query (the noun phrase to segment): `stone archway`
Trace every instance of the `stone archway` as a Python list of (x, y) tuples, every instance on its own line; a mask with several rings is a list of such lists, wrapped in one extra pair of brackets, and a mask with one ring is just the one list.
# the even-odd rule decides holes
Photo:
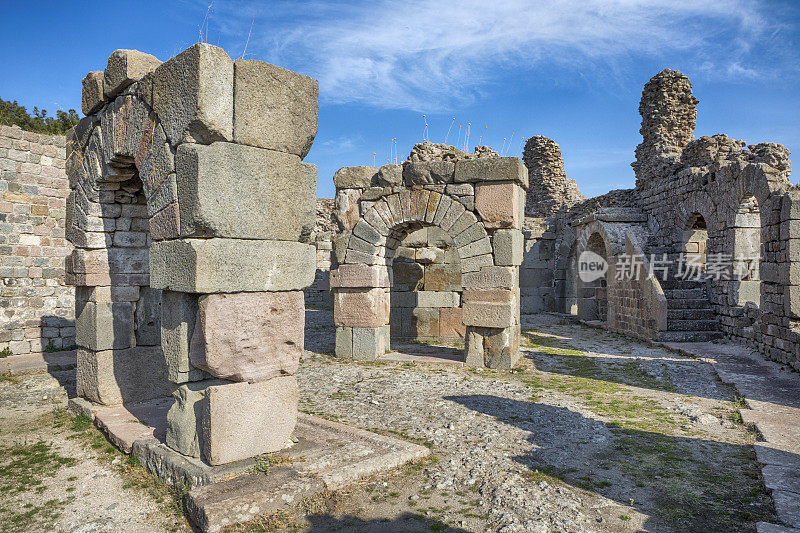
[(174, 395), (175, 401), (167, 417), (166, 445), (186, 456), (201, 457), (213, 466), (284, 448), (297, 422), (297, 386), (294, 376), (303, 348), (304, 312), (303, 289), (314, 281), (315, 248), (306, 243), (315, 218), (316, 167), (302, 162), (317, 132), (317, 81), (260, 61), (233, 60), (220, 48), (200, 42), (162, 64), (153, 56), (132, 50), (114, 51), (104, 72), (91, 72), (83, 81), (83, 109), (86, 116), (68, 136), (67, 172), (70, 180), (66, 233), (76, 248), (66, 263), (68, 281), (76, 286), (76, 339), (78, 346), (78, 395), (97, 404), (118, 404)]
[[(409, 227), (437, 227), (447, 233), (457, 247), (461, 267), (463, 288), (462, 320), (466, 328), (465, 361), (468, 365), (511, 368), (519, 358), (519, 266), (522, 260), (522, 237), (521, 228), (527, 172), (521, 161), (516, 158), (489, 157), (480, 159), (462, 159), (450, 164), (450, 171), (441, 172), (442, 162), (429, 162), (438, 172), (428, 171), (427, 176), (437, 175), (442, 177), (427, 184), (402, 183), (408, 172), (396, 172), (397, 181), (392, 188), (375, 182), (390, 174), (390, 168), (347, 167), (336, 173), (337, 196), (346, 198), (356, 214), (361, 212), (345, 235), (346, 245), (342, 251), (339, 267), (331, 272), (331, 286), (334, 291), (334, 322), (337, 327), (336, 340), (336, 356), (373, 360), (383, 355), (389, 346), (390, 294), (391, 282), (388, 267), (401, 233)], [(446, 183), (457, 184), (469, 192), (469, 202), (446, 193)], [(411, 163), (419, 173), (420, 163)]]

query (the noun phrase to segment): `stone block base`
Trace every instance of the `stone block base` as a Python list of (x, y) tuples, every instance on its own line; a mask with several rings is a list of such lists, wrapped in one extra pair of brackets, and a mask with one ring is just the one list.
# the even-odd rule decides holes
[(467, 327), (465, 349), (466, 353), (465, 364), (469, 366), (485, 366), (491, 368), (508, 370), (513, 368), (519, 360), (521, 354), (519, 350), (521, 333), (519, 324), (504, 328)]
[(77, 353), (77, 395), (98, 404), (110, 405), (137, 402), (171, 395), (176, 386), (169, 381), (166, 363), (161, 348), (157, 346), (145, 346), (125, 349), (96, 351), (79, 349)]
[(336, 336), (335, 355), (338, 357), (369, 361), (377, 359), (388, 351), (390, 347), (390, 325), (386, 325), (379, 327), (337, 327)]

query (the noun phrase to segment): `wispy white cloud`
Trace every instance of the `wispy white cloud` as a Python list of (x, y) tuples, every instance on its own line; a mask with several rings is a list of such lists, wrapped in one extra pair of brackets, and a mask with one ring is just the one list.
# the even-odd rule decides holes
[(539, 66), (549, 65), (578, 70), (601, 68), (612, 74), (638, 58), (665, 58), (678, 54), (701, 70), (725, 76), (755, 77), (770, 68), (753, 51), (774, 44), (777, 32), (776, 17), (764, 17), (763, 3), (756, 0), (496, 0), (383, 0), (361, 1), (345, 5), (315, 0), (307, 2), (219, 2), (214, 5), (221, 32), (231, 38), (247, 35), (252, 19), (256, 19), (247, 53), (308, 73), (319, 79), (322, 99), (336, 103), (358, 102), (382, 108), (433, 109), (468, 101), (499, 78), (498, 72), (514, 68), (535, 77)]

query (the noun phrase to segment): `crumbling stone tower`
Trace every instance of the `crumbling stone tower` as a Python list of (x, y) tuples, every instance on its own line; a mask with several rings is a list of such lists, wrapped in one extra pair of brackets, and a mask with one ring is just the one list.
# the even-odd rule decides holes
[(523, 153), (523, 160), (529, 172), (530, 187), (527, 192), (526, 209), (526, 216), (543, 217), (551, 215), (564, 207), (568, 208), (585, 199), (580, 193), (574, 180), (567, 178), (561, 153), (559, 146), (553, 140), (543, 136), (538, 135), (530, 138), (526, 143)]
[(83, 111), (87, 115), (68, 135), (66, 168), (71, 189), (67, 204), (66, 234), (76, 248), (66, 264), (68, 282), (76, 285), (77, 392), (80, 397), (98, 404), (127, 404), (174, 394), (175, 401), (167, 417), (166, 444), (174, 450), (219, 465), (284, 448), (297, 422), (298, 389), (294, 374), (304, 347), (304, 289), (314, 281), (316, 249), (307, 242), (315, 221), (316, 167), (303, 162), (317, 132), (318, 87), (315, 80), (257, 60), (233, 60), (220, 48), (200, 42), (164, 63), (136, 50), (117, 50), (110, 56), (105, 72), (90, 72), (83, 81)]
[(632, 165), (635, 171), (637, 189), (648, 187), (648, 182), (669, 175), (678, 164), (682, 151), (694, 138), (698, 100), (693, 96), (690, 79), (676, 70), (666, 69), (652, 77), (645, 85), (640, 102), (639, 110), (642, 120), (640, 132), (644, 140), (635, 149), (636, 160)]

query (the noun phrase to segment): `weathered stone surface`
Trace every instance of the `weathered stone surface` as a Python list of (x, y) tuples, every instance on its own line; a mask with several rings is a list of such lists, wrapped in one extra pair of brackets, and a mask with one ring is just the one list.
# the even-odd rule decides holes
[(465, 289), (483, 289), (500, 288), (511, 289), (516, 288), (518, 281), (518, 272), (516, 268), (510, 267), (489, 266), (481, 268), (478, 272), (466, 273), (462, 275), (462, 282)]
[(338, 288), (343, 287), (357, 288), (376, 287), (390, 287), (388, 267), (382, 265), (342, 264), (337, 268), (330, 271), (330, 286)]
[(338, 357), (348, 358), (352, 357), (352, 350), (353, 346), (352, 342), (353, 334), (353, 328), (351, 327), (342, 326), (336, 327), (335, 340), (335, 355)]
[(494, 181), (512, 181), (528, 189), (528, 171), (521, 159), (514, 157), (488, 157), (475, 159), (459, 159), (455, 164), (455, 174), (454, 179), (455, 183)]
[(212, 465), (220, 465), (266, 453), (278, 451), (286, 446), (297, 422), (298, 387), (294, 376), (284, 376), (257, 383), (237, 383), (209, 387), (206, 394), (207, 407), (203, 412), (201, 446), (203, 457)]
[(336, 171), (333, 177), (333, 181), (337, 189), (360, 188), (362, 189), (370, 187), (373, 183), (373, 178), (375, 178), (378, 171), (378, 167), (366, 166), (353, 166), (351, 167), (344, 167)]
[(92, 71), (85, 76), (82, 82), (82, 110), (85, 115), (93, 115), (102, 108), (104, 101), (103, 81), (104, 75), (102, 71)]
[(458, 307), (453, 308), (441, 308), (439, 311), (439, 336), (447, 338), (452, 338), (465, 339), (466, 335), (466, 327), (463, 323), (462, 316), (462, 309)]
[(511, 228), (520, 229), (523, 217), (519, 199), (523, 191), (517, 183), (509, 182), (496, 182), (492, 183), (478, 183), (475, 187), (475, 207), (486, 228)]
[(134, 323), (135, 341), (137, 346), (160, 346), (161, 320), (161, 291), (147, 287), (142, 287), (140, 291), (136, 286), (139, 296), (134, 313)]
[(91, 350), (109, 350), (113, 348), (123, 349), (132, 346), (134, 333), (133, 322), (133, 308), (131, 302), (112, 302), (76, 301), (76, 344)]
[(233, 62), (223, 49), (204, 43), (197, 43), (159, 66), (153, 74), (153, 108), (160, 119), (170, 144), (176, 146), (183, 142), (194, 142), (206, 144), (216, 141), (230, 141), (233, 137)]
[(170, 380), (176, 383), (182, 383), (203, 379), (203, 372), (190, 364), (189, 357), (190, 342), (195, 328), (197, 313), (197, 295), (171, 291), (162, 291), (161, 316), (161, 344), (168, 369), (168, 375)]
[(168, 379), (165, 361), (160, 346), (148, 346), (114, 350), (95, 351), (82, 349), (78, 349), (77, 376), (77, 395), (93, 402), (108, 405), (137, 402), (170, 395), (175, 387)]
[(205, 380), (182, 385), (176, 388), (172, 395), (176, 401), (168, 411), (165, 437), (167, 446), (184, 455), (197, 458), (201, 456), (201, 444), (200, 435), (202, 431), (202, 413), (207, 410), (206, 394), (209, 387), (228, 384), (223, 380)]
[(397, 186), (402, 183), (403, 175), (403, 165), (397, 164), (388, 164), (380, 167), (377, 176), (377, 184), (383, 186)]
[(190, 344), (189, 359), (191, 364), (220, 379), (253, 382), (264, 381), (282, 375), (292, 375), (296, 372), (303, 350), (305, 315), (303, 291), (215, 294), (200, 296), (198, 302), (198, 318)]
[(470, 326), (466, 326), (465, 351), (465, 365), (471, 367), (484, 367), (485, 363), (484, 336), (475, 328)]
[(524, 240), (522, 232), (517, 229), (499, 229), (494, 232), (492, 239), (494, 250), (495, 265), (502, 266), (518, 266), (523, 262)]
[(302, 162), (298, 156), (275, 151), (223, 142), (215, 142), (208, 146), (186, 143), (178, 148), (176, 158), (177, 187), (180, 212), (181, 236), (224, 237), (247, 239), (265, 239), (295, 241), (308, 240), (315, 224), (316, 210), (316, 166)]
[(234, 142), (285, 152), (304, 158), (309, 151), (317, 132), (318, 122), (318, 104), (319, 92), (317, 80), (261, 61), (238, 59), (234, 62)]
[(369, 361), (374, 360), (385, 354), (389, 347), (388, 342), (388, 325), (379, 327), (353, 327), (352, 332), (353, 341), (352, 354), (353, 359)]
[(417, 305), (420, 307), (458, 307), (460, 304), (460, 296), (458, 292), (434, 291), (420, 291), (416, 293), (417, 299)]
[(127, 50), (121, 49), (113, 52), (109, 58), (104, 74), (104, 94), (106, 98), (112, 99), (122, 92), (129, 86), (150, 72), (154, 71), (162, 63), (156, 57), (136, 50)]
[(295, 242), (262, 240), (218, 239), (189, 239), (154, 242), (150, 248), (151, 286), (155, 288), (192, 293), (286, 291), (301, 290), (313, 283), (316, 267), (316, 252), (313, 246)]
[(463, 307), (463, 321), (465, 325), (495, 328), (506, 328), (514, 325), (515, 319), (515, 305), (473, 301), (465, 301)]
[(358, 221), (360, 217), (359, 208), (359, 201), (361, 197), (361, 190), (357, 189), (342, 189), (337, 191), (334, 203), (334, 214), (340, 230), (345, 231), (353, 230), (352, 229)]
[(520, 339), (519, 330), (519, 326), (517, 325), (494, 331), (484, 337), (485, 361), (486, 366), (490, 368), (503, 369), (509, 370), (513, 368), (520, 356), (519, 349), (519, 343)]
[(384, 288), (358, 289), (340, 288), (334, 294), (334, 322), (336, 326), (342, 326), (366, 328), (378, 327), (388, 324), (390, 303), (389, 294)]

